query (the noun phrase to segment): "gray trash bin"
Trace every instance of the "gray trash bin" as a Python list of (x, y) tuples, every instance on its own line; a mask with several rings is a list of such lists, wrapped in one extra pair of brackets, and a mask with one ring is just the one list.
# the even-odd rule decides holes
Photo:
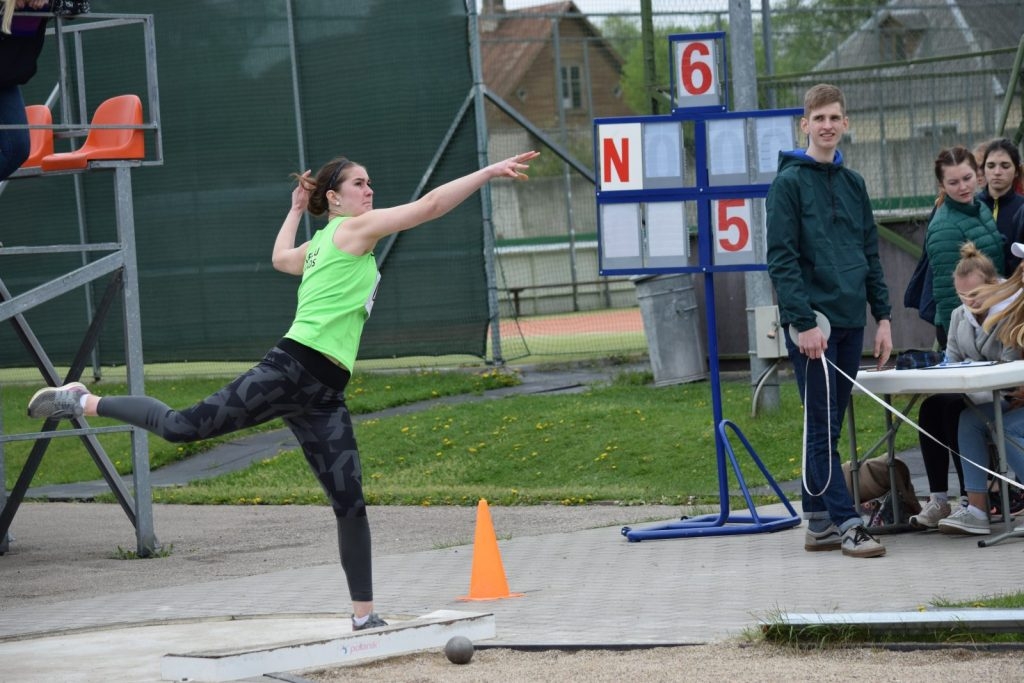
[(650, 360), (656, 386), (661, 386), (707, 379), (708, 374), (703, 343), (700, 332), (697, 305), (692, 273), (634, 278), (644, 330), (648, 343)]

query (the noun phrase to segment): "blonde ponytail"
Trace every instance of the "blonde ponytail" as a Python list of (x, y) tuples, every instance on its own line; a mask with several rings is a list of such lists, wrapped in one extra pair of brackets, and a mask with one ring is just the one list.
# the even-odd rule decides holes
[(1005, 321), (999, 329), (998, 338), (1005, 345), (1024, 348), (1024, 295), (1021, 295), (1024, 273), (1024, 263), (1021, 263), (1011, 276), (1002, 282), (979, 287), (970, 294), (980, 303), (970, 309), (976, 313), (988, 311), (1002, 302), (1012, 300), (1004, 308), (988, 316), (982, 325), (985, 330), (991, 332), (1001, 321)]

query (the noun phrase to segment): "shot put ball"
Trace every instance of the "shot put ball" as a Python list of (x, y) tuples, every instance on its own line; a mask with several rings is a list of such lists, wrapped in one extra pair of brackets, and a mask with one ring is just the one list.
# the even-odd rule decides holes
[(447, 641), (444, 650), (445, 654), (449, 661), (455, 664), (468, 664), (474, 655), (474, 647), (472, 641), (464, 636), (454, 636)]

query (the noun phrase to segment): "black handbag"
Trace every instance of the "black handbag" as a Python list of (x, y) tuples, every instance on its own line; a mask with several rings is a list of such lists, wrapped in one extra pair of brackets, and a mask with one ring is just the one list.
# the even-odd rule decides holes
[(942, 351), (911, 349), (896, 353), (896, 370), (915, 369), (924, 368), (934, 366), (943, 362), (945, 356)]

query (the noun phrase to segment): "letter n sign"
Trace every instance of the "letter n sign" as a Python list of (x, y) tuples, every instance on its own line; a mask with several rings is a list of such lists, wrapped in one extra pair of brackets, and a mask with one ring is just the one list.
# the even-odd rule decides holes
[(642, 123), (603, 124), (599, 128), (598, 151), (599, 188), (603, 191), (637, 190), (644, 188), (643, 150)]
[(673, 103), (674, 109), (703, 109), (722, 111), (726, 110), (724, 79), (725, 70), (724, 57), (724, 33), (669, 35), (672, 64)]

